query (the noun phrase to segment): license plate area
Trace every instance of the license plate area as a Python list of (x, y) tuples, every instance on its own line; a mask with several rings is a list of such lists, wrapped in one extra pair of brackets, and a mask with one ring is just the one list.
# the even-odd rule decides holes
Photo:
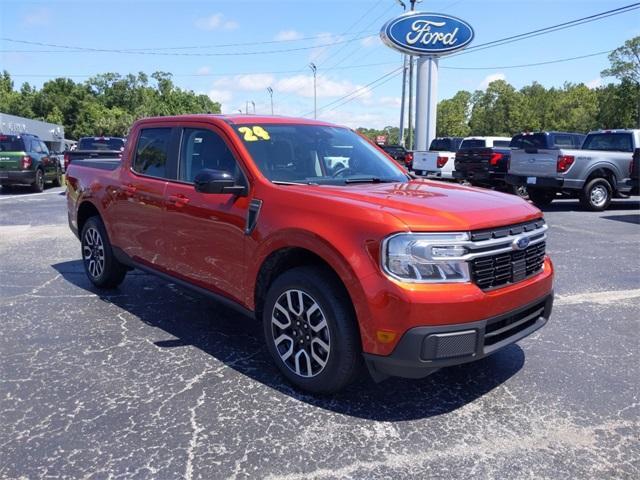
[(537, 177), (527, 177), (527, 184), (534, 185), (537, 183)]

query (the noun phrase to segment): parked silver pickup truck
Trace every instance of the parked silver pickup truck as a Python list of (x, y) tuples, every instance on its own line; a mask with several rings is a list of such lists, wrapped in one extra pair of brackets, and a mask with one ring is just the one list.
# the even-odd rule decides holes
[(591, 132), (586, 136), (581, 149), (517, 149), (512, 151), (510, 164), (506, 181), (513, 185), (526, 186), (531, 200), (539, 207), (543, 207), (551, 203), (558, 193), (579, 198), (581, 203), (585, 208), (596, 211), (601, 211), (607, 208), (613, 196), (630, 191), (629, 179), (630, 165), (635, 150), (640, 148), (640, 130), (618, 129)]

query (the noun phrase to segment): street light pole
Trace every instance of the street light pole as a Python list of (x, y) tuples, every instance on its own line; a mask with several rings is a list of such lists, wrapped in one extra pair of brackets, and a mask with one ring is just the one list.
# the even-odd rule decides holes
[(273, 98), (273, 91), (272, 87), (267, 87), (267, 90), (270, 96), (271, 111), (271, 115), (274, 115)]
[[(409, 96), (408, 115), (408, 149), (413, 151), (413, 83), (413, 77), (414, 63), (413, 59), (410, 55), (408, 58), (409, 64), (409, 91), (408, 98)], [(415, 11), (415, 3), (420, 0), (410, 0), (411, 7), (411, 11)]]
[(310, 62), (309, 66), (313, 73), (314, 93), (314, 119), (317, 119), (317, 85), (316, 80), (317, 68), (315, 64)]
[[(407, 60), (408, 56), (405, 54), (403, 54), (403, 67), (402, 84), (401, 105), (400, 112), (399, 135), (399, 144), (404, 147), (405, 145), (405, 116), (406, 94), (407, 70)], [(404, 12), (406, 10), (406, 4), (401, 0), (397, 0), (402, 7)]]
[(251, 103), (253, 107), (253, 112), (255, 116), (256, 113), (256, 106), (254, 101), (252, 99)]

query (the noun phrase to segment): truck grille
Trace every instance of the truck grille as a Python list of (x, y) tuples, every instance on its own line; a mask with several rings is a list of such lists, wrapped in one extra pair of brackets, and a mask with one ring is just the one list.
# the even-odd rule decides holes
[(475, 283), (482, 289), (488, 289), (520, 281), (541, 271), (544, 261), (546, 243), (543, 242), (529, 247), (524, 250), (478, 258), (471, 262), (471, 267), (472, 277)]
[[(545, 232), (547, 228), (543, 219), (539, 220), (481, 231), (470, 232), (473, 245), (471, 250), (473, 254), (469, 262), (471, 277), (474, 283), (484, 290), (492, 289), (521, 281), (540, 272), (543, 268), (546, 245), (546, 237)], [(518, 249), (513, 243), (525, 236), (530, 245), (522, 249)]]

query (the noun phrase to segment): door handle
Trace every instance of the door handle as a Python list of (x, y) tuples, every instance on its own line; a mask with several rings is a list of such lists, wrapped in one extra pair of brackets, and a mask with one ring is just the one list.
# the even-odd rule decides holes
[(136, 191), (138, 189), (134, 186), (130, 185), (123, 185), (121, 188), (121, 189), (125, 194), (125, 195), (129, 196), (133, 195)]
[(183, 206), (189, 203), (190, 199), (183, 195), (179, 194), (177, 195), (170, 195), (168, 198), (169, 202), (179, 207)]

